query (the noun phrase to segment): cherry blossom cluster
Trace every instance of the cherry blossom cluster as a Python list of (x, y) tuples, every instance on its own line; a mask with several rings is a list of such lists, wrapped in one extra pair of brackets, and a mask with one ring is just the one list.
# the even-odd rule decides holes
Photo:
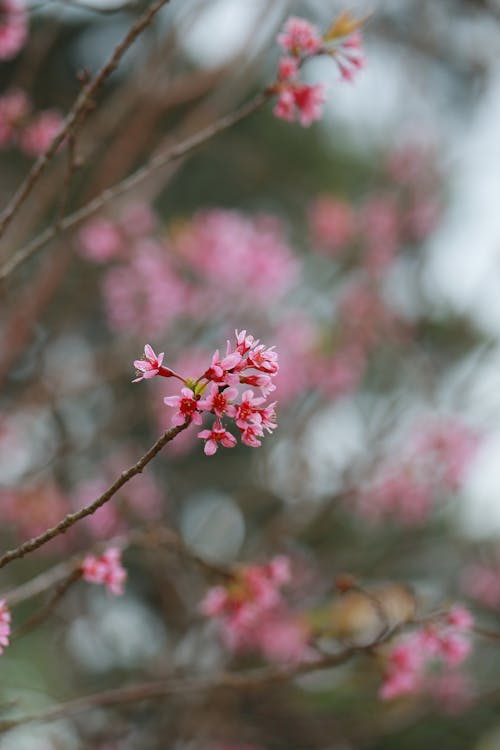
[(431, 161), (431, 153), (425, 154), (421, 148), (407, 146), (395, 150), (388, 159), (384, 170), (390, 184), (356, 205), (339, 196), (324, 194), (314, 199), (309, 208), (309, 223), (313, 247), (322, 254), (339, 262), (349, 253), (357, 258), (361, 267), (371, 276), (379, 276), (388, 270), (400, 251), (425, 240), (436, 227), (441, 213), (441, 199), (439, 193), (439, 180)]
[(28, 156), (35, 157), (44, 154), (62, 127), (63, 119), (60, 113), (54, 110), (48, 110), (32, 114), (32, 106), (27, 95), (20, 89), (12, 89), (0, 97), (0, 148), (4, 149), (16, 146)]
[(462, 484), (479, 445), (480, 437), (475, 431), (455, 420), (445, 419), (419, 429), (407, 440), (405, 450), (377, 469), (374, 475), (359, 494), (357, 508), (363, 516), (374, 519), (389, 516), (405, 524), (412, 525), (424, 522), (439, 500), (448, 493), (457, 491)]
[(1, 599), (0, 602), (0, 655), (5, 648), (9, 646), (11, 629), (11, 616), (8, 608), (5, 599)]
[(123, 594), (127, 574), (121, 563), (121, 551), (116, 548), (109, 548), (101, 556), (87, 555), (84, 559), (81, 566), (82, 576), (85, 581), (91, 583), (105, 585), (109, 593), (113, 595), (118, 596)]
[(254, 312), (256, 304), (276, 305), (290, 289), (298, 276), (298, 262), (287, 241), (283, 225), (277, 218), (269, 215), (246, 216), (240, 212), (218, 209), (197, 212), (191, 220), (165, 228), (161, 226), (149, 207), (143, 204), (130, 204), (121, 214), (111, 218), (98, 217), (88, 222), (79, 233), (77, 250), (86, 260), (98, 264), (113, 264), (104, 271), (102, 286), (105, 309), (110, 327), (115, 331), (154, 335), (163, 333), (181, 319), (205, 318), (221, 310), (221, 299), (229, 308), (234, 305)]
[(465, 607), (456, 604), (446, 615), (436, 622), (428, 624), (404, 636), (390, 651), (387, 657), (387, 663), (384, 680), (380, 690), (380, 697), (386, 701), (402, 696), (421, 693), (428, 689), (430, 676), (436, 671), (443, 672), (453, 670), (466, 660), (472, 650), (470, 631), (474, 624), (473, 617)]
[[(265, 430), (270, 433), (277, 427), (275, 410), (276, 402), (266, 403), (267, 396), (276, 389), (273, 380), (279, 369), (277, 352), (274, 347), (266, 347), (244, 330), (235, 332), (236, 340), (234, 350), (228, 340), (225, 355), (221, 356), (218, 349), (213, 354), (210, 365), (196, 380), (184, 377), (163, 365), (164, 353), (157, 355), (149, 344), (145, 346), (143, 359), (133, 362), (139, 376), (133, 382), (158, 376), (176, 378), (185, 384), (179, 395), (164, 397), (165, 404), (176, 409), (171, 422), (177, 426), (189, 423), (202, 425), (202, 413), (210, 413), (216, 417), (211, 428), (200, 431), (197, 436), (205, 441), (204, 453), (209, 456), (213, 455), (220, 445), (227, 448), (234, 448), (238, 440), (224, 426), (223, 419), (232, 419), (239, 430), (242, 443), (251, 447), (259, 447)], [(259, 388), (263, 396), (257, 396), (251, 388)], [(251, 386), (240, 393), (238, 389), (240, 385)]]
[(248, 651), (261, 653), (268, 660), (280, 663), (287, 662), (299, 662), (309, 655), (309, 633), (307, 623), (291, 612), (284, 598), (282, 588), (291, 581), (290, 561), (284, 556), (277, 556), (265, 565), (250, 565), (239, 568), (230, 582), (209, 589), (200, 605), (201, 612), (218, 623), (224, 645), (231, 651), (240, 652)]
[(1, 0), (0, 5), (0, 60), (9, 60), (15, 57), (25, 44), (28, 34), (28, 18), (25, 3), (21, 0)]
[(317, 28), (305, 19), (294, 17), (289, 18), (277, 38), (278, 43), (285, 54), (279, 61), (278, 78), (272, 90), (278, 97), (274, 110), (275, 117), (291, 122), (298, 121), (302, 126), (307, 127), (322, 117), (323, 105), (326, 100), (326, 90), (322, 84), (312, 85), (302, 82), (299, 78), (300, 69), (306, 60), (319, 55), (329, 55), (336, 61), (343, 80), (352, 81), (355, 75), (364, 65), (364, 58), (361, 49), (361, 34), (358, 23), (344, 13), (331, 27), (325, 36), (321, 36)]

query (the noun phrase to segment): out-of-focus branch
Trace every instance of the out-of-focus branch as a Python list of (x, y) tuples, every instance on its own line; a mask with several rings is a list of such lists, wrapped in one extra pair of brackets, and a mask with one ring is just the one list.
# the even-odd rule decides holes
[(224, 672), (216, 677), (159, 680), (107, 691), (69, 701), (44, 711), (15, 719), (0, 722), (0, 734), (22, 725), (32, 723), (47, 723), (76, 715), (96, 707), (103, 708), (137, 703), (148, 700), (160, 699), (170, 694), (213, 691), (222, 689), (239, 690), (255, 690), (275, 684), (284, 683), (296, 677), (324, 669), (342, 665), (358, 654), (369, 651), (383, 642), (379, 639), (366, 646), (348, 648), (338, 653), (326, 656), (314, 662), (303, 663), (285, 668), (267, 667), (239, 672)]
[(220, 133), (228, 129), (254, 112), (264, 105), (272, 95), (272, 91), (269, 89), (258, 94), (252, 99), (231, 113), (225, 115), (186, 139), (156, 154), (148, 162), (122, 181), (103, 191), (81, 208), (68, 215), (54, 226), (48, 228), (21, 249), (8, 261), (0, 269), (0, 281), (5, 280), (9, 274), (57, 235), (59, 231), (64, 231), (71, 228), (87, 218), (109, 202), (135, 187), (160, 168), (187, 155), (191, 151)]
[(35, 628), (43, 622), (49, 617), (60, 601), (74, 584), (82, 577), (81, 567), (77, 567), (64, 579), (58, 583), (53, 594), (44, 605), (27, 620), (18, 627), (13, 633), (13, 639), (21, 637)]
[(0, 238), (5, 231), (18, 211), (32, 191), (46, 167), (68, 135), (75, 134), (76, 130), (81, 126), (94, 104), (94, 98), (102, 86), (117, 67), (122, 57), (140, 34), (152, 21), (158, 12), (170, 0), (158, 0), (143, 13), (131, 27), (125, 36), (116, 47), (108, 60), (89, 83), (82, 90), (65, 119), (62, 127), (45, 153), (40, 156), (33, 165), (25, 179), (0, 215)]
[(15, 559), (19, 559), (41, 547), (57, 536), (64, 533), (82, 519), (94, 513), (114, 496), (130, 479), (141, 473), (147, 464), (172, 440), (190, 424), (188, 422), (182, 425), (173, 427), (166, 431), (142, 457), (132, 466), (121, 474), (115, 482), (101, 495), (92, 503), (73, 513), (66, 515), (59, 523), (37, 536), (25, 542), (15, 549), (5, 552), (0, 558), (0, 568), (4, 567)]

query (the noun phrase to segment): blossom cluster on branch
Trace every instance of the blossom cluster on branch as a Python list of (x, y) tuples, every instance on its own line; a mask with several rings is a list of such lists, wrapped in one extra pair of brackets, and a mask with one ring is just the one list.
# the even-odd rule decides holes
[[(144, 358), (133, 363), (139, 373), (134, 382), (156, 376), (177, 378), (185, 384), (179, 395), (165, 397), (164, 402), (167, 406), (175, 408), (176, 412), (172, 418), (172, 423), (177, 426), (189, 423), (202, 425), (202, 413), (211, 413), (216, 418), (210, 429), (199, 431), (197, 436), (205, 441), (205, 454), (211, 456), (217, 451), (219, 444), (227, 448), (236, 447), (237, 439), (225, 427), (222, 419), (232, 419), (239, 430), (242, 443), (251, 447), (259, 447), (265, 430), (270, 434), (276, 427), (275, 402), (266, 403), (266, 397), (276, 389), (272, 380), (279, 370), (277, 353), (274, 347), (266, 347), (245, 330), (235, 333), (236, 340), (234, 347), (227, 340), (226, 353), (222, 357), (216, 349), (207, 369), (196, 379), (186, 378), (163, 365), (164, 352), (157, 356), (149, 345), (145, 345)], [(247, 388), (240, 394), (237, 387), (248, 385), (261, 390), (262, 396), (256, 396), (252, 388)]]

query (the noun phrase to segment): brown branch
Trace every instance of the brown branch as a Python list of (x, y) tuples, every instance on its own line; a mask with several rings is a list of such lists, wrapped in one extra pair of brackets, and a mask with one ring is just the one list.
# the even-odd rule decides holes
[(31, 192), (50, 161), (68, 135), (74, 134), (82, 124), (94, 105), (94, 98), (102, 86), (116, 68), (125, 53), (146, 27), (150, 24), (157, 13), (169, 0), (157, 0), (137, 20), (114, 50), (108, 60), (89, 83), (82, 90), (65, 119), (62, 127), (45, 153), (36, 160), (26, 177), (5, 208), (0, 215), (0, 236), (1, 238), (17, 212)]
[(269, 89), (255, 96), (255, 97), (234, 111), (220, 118), (191, 136), (156, 154), (144, 165), (119, 183), (103, 191), (93, 199), (83, 206), (61, 220), (58, 225), (49, 227), (19, 250), (0, 269), (0, 281), (5, 280), (10, 273), (56, 236), (60, 232), (70, 229), (93, 214), (109, 202), (127, 192), (138, 185), (160, 168), (183, 157), (202, 144), (234, 125), (260, 108), (272, 95), (272, 91)]
[(186, 423), (182, 425), (173, 427), (166, 431), (142, 457), (131, 467), (122, 473), (114, 483), (98, 498), (92, 503), (73, 513), (66, 515), (59, 523), (37, 536), (25, 542), (15, 549), (5, 552), (0, 558), (0, 569), (16, 559), (22, 558), (27, 554), (39, 548), (57, 536), (64, 533), (79, 521), (95, 512), (107, 502), (133, 477), (141, 473), (147, 464), (162, 450), (164, 446), (172, 440), (190, 424)]
[(45, 604), (29, 618), (17, 628), (13, 631), (12, 640), (21, 637), (35, 628), (50, 616), (50, 615), (60, 601), (68, 591), (82, 576), (81, 566), (79, 564), (78, 567), (74, 568), (69, 575), (57, 585), (55, 591)]
[(365, 652), (383, 641), (379, 640), (364, 647), (352, 647), (335, 654), (326, 656), (315, 662), (309, 662), (285, 668), (273, 667), (266, 667), (240, 672), (225, 672), (215, 677), (159, 680), (107, 691), (69, 701), (35, 714), (0, 722), (0, 734), (28, 723), (46, 723), (76, 715), (96, 707), (106, 707), (131, 704), (147, 700), (160, 699), (170, 694), (228, 689), (251, 690), (286, 682), (296, 677), (324, 669), (342, 665), (358, 654)]

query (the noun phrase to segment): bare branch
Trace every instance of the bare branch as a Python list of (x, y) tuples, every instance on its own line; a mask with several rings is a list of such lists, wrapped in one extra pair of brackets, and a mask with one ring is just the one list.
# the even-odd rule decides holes
[(6, 280), (10, 273), (61, 232), (70, 229), (90, 216), (112, 200), (131, 190), (160, 168), (185, 156), (199, 146), (220, 133), (228, 129), (260, 108), (271, 97), (272, 93), (270, 89), (260, 93), (232, 113), (225, 115), (196, 133), (153, 156), (147, 163), (119, 183), (103, 191), (93, 199), (83, 206), (59, 221), (57, 225), (48, 228), (19, 250), (0, 269), (0, 281)]
[(45, 153), (36, 160), (23, 182), (14, 194), (0, 216), (0, 236), (1, 238), (17, 212), (31, 192), (58, 149), (68, 135), (75, 134), (76, 130), (81, 126), (93, 106), (93, 100), (101, 87), (117, 67), (122, 57), (136, 39), (151, 22), (158, 12), (170, 0), (156, 0), (156, 2), (141, 15), (131, 27), (125, 36), (116, 47), (108, 60), (89, 83), (82, 90), (65, 119), (62, 127)]
[(162, 450), (164, 446), (172, 440), (190, 424), (186, 423), (182, 425), (173, 427), (166, 431), (142, 457), (131, 467), (122, 473), (114, 483), (98, 498), (92, 503), (73, 513), (66, 515), (59, 523), (37, 536), (25, 542), (15, 549), (5, 552), (0, 558), (0, 569), (14, 560), (21, 558), (44, 545), (54, 538), (64, 533), (79, 521), (95, 512), (107, 502), (131, 479), (142, 472), (146, 465)]

